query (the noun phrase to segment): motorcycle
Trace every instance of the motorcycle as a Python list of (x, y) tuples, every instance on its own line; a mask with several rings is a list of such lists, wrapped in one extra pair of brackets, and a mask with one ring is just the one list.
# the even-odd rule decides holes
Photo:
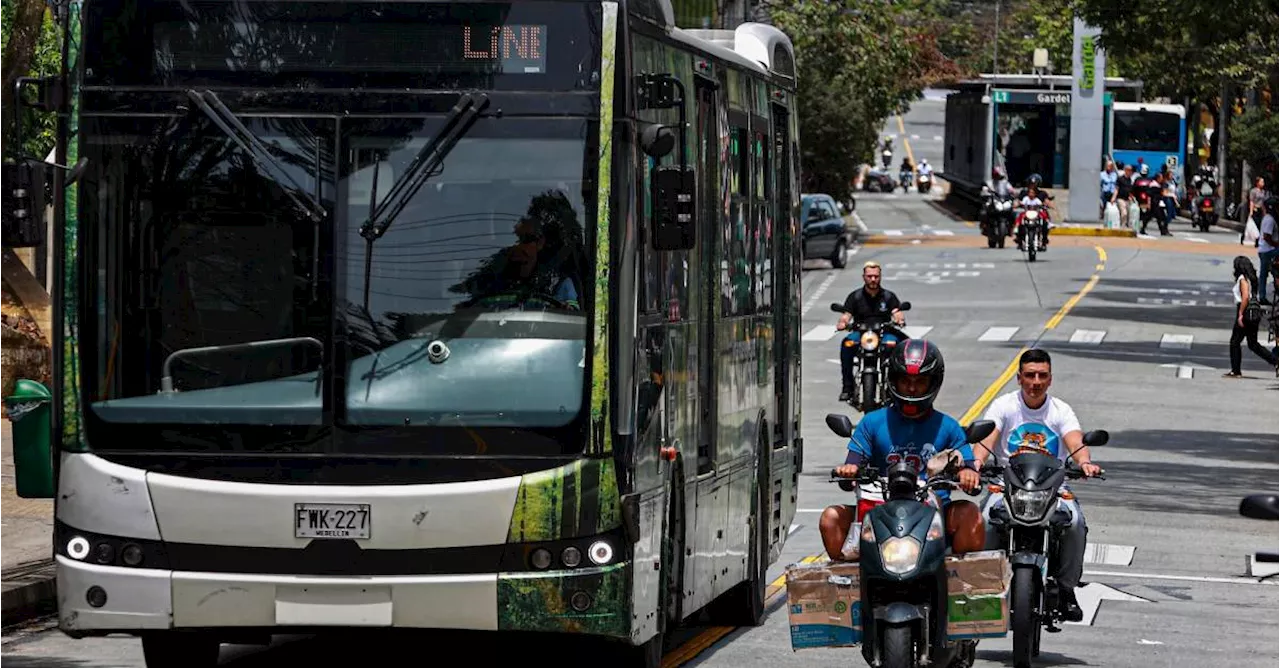
[(1037, 205), (1023, 210), (1019, 217), (1019, 225), (1020, 235), (1019, 246), (1026, 254), (1029, 262), (1035, 262), (1038, 253), (1046, 250), (1045, 239), (1045, 230), (1048, 223), (1048, 216)]
[(891, 166), (893, 157), (893, 152), (891, 148), (886, 148), (882, 150), (881, 155), (883, 166), (886, 170)]
[[(1008, 554), (1013, 573), (1010, 595), (1010, 627), (1013, 637), (1013, 656), (1016, 668), (1029, 668), (1033, 657), (1040, 655), (1041, 628), (1053, 633), (1062, 631), (1055, 624), (1062, 619), (1059, 609), (1059, 587), (1049, 572), (1049, 556), (1057, 553), (1061, 533), (1072, 521), (1071, 513), (1058, 507), (1058, 498), (1070, 500), (1075, 496), (1069, 491), (1061, 489), (1064, 480), (1084, 478), (1083, 472), (1073, 465), (1067, 466), (1056, 457), (1029, 450), (1010, 455), (1007, 466), (985, 466), (981, 472), (982, 476), (1002, 476), (1002, 484), (991, 484), (988, 489), (994, 494), (1003, 494), (1004, 504), (991, 509), (989, 522), (1000, 538), (1001, 548)], [(1109, 434), (1103, 429), (1084, 434), (1084, 445), (1098, 447), (1108, 443)]]
[(905, 193), (909, 192), (912, 178), (912, 171), (908, 169), (901, 169), (899, 173), (899, 184)]
[(1006, 239), (1012, 227), (1012, 220), (1014, 204), (1013, 199), (1006, 197), (998, 197), (984, 184), (982, 191), (982, 196), (984, 200), (980, 223), (981, 232), (986, 236), (989, 248), (1004, 248)]
[(1193, 180), (1192, 188), (1197, 189), (1199, 193), (1198, 197), (1193, 197), (1193, 200), (1198, 202), (1198, 206), (1193, 207), (1196, 213), (1194, 224), (1203, 231), (1208, 232), (1210, 226), (1217, 223), (1218, 214), (1216, 213), (1214, 192), (1216, 187), (1209, 179), (1203, 178), (1198, 173)]
[(917, 179), (917, 186), (919, 194), (926, 194), (930, 193), (932, 186), (932, 178), (931, 174), (925, 173), (920, 173)]
[[(893, 462), (883, 478), (873, 466), (859, 472), (855, 479), (839, 478), (832, 468), (830, 482), (837, 482), (844, 491), (859, 491), (858, 516), (850, 530), (851, 541), (856, 535), (860, 577), (861, 622), (863, 631), (862, 654), (869, 665), (884, 668), (915, 668), (922, 665), (969, 668), (976, 659), (976, 640), (949, 640), (947, 634), (947, 572), (944, 567), (947, 548), (943, 516), (933, 499), (934, 489), (957, 488), (954, 465), (948, 465), (936, 474), (933, 460), (926, 468), (931, 475), (922, 483), (920, 475), (926, 463), (908, 458)], [(993, 421), (979, 420), (964, 429), (968, 443), (979, 442), (996, 429)], [(838, 435), (850, 439), (854, 426), (845, 415), (826, 415), (827, 426)], [(864, 504), (859, 490), (864, 486), (878, 486), (884, 501)], [(969, 494), (978, 495), (980, 487)]]
[[(1239, 510), (1240, 515), (1253, 519), (1269, 521), (1276, 521), (1280, 515), (1277, 508), (1278, 494), (1252, 494), (1241, 499)], [(1273, 550), (1255, 551), (1255, 560), (1260, 563), (1280, 563), (1280, 554)], [(1277, 573), (1259, 577), (1259, 581), (1277, 578)]]
[[(888, 355), (898, 343), (906, 340), (910, 337), (890, 321), (882, 323), (851, 323), (845, 327), (846, 335), (841, 342), (842, 349), (857, 347), (855, 359), (858, 365), (854, 368), (855, 390), (848, 402), (850, 406), (864, 414), (879, 408), (885, 404), (888, 396), (887, 383), (887, 366)], [(832, 303), (830, 307), (833, 312), (845, 313), (842, 303)], [(903, 312), (911, 310), (911, 302), (902, 302), (898, 308)]]

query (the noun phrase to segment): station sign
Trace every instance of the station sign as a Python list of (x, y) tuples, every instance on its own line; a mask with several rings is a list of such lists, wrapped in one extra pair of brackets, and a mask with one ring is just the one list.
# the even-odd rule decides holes
[[(996, 89), (991, 92), (991, 100), (998, 104), (1040, 104), (1067, 105), (1072, 103), (1072, 91), (1015, 90), (1001, 89)], [(1112, 101), (1112, 93), (1108, 92), (1105, 96), (1104, 103), (1110, 105)]]

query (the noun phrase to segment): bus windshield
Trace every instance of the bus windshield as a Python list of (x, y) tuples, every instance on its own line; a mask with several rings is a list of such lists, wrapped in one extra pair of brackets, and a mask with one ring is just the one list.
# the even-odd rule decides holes
[[(587, 338), (592, 300), (597, 121), (590, 109), (598, 106), (599, 30), (588, 3), (498, 3), (231, 2), (108, 2), (87, 4), (85, 102), (80, 111), (79, 154), (90, 162), (78, 186), (77, 210), (88, 303), (82, 306), (80, 357), (92, 447), (138, 447), (138, 439), (169, 440), (171, 447), (314, 450), (343, 434), (367, 434), (374, 445), (392, 440), (421, 451), (423, 427), (468, 434), (463, 452), (485, 436), (488, 450), (562, 454), (581, 448), (589, 390)], [(349, 49), (315, 61), (296, 51), (321, 34), (375, 42), (378, 22), (415, 21), (421, 37), (471, 25), (498, 42), (463, 37), (418, 64)], [(240, 39), (272, 22), (292, 26), (290, 51), (273, 51), (273, 59), (234, 60)], [(295, 87), (302, 79), (343, 90), (328, 96)], [(462, 80), (484, 85), (467, 95), (439, 88)], [(431, 88), (417, 91), (360, 88), (393, 82)], [(544, 42), (547, 25), (564, 39)], [(204, 23), (224, 28), (198, 37)], [(147, 21), (123, 21), (141, 12)]]
[(1180, 149), (1179, 143), (1181, 119), (1178, 115), (1163, 112), (1132, 110), (1116, 110), (1114, 114), (1113, 148), (1117, 151), (1145, 151), (1177, 154)]

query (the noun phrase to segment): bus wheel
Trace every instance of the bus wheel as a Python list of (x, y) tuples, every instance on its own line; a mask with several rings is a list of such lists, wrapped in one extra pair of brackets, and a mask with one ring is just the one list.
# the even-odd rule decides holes
[(149, 668), (192, 668), (213, 667), (217, 665), (220, 652), (220, 643), (213, 637), (175, 631), (165, 631), (145, 635), (141, 638), (145, 665)]

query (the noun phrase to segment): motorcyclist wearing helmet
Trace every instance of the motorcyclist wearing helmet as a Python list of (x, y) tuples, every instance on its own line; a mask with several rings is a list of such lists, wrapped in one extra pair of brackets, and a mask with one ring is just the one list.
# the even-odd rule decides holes
[[(1044, 217), (1041, 227), (1042, 243), (1047, 249), (1048, 243), (1050, 220), (1046, 209), (1054, 209), (1051, 195), (1040, 189), (1041, 177), (1037, 174), (1032, 174), (1027, 184), (1018, 195), (1018, 204), (1025, 209), (1030, 208), (1037, 208)], [(1022, 222), (1024, 216), (1020, 215), (1015, 219), (1012, 234), (1015, 238), (1018, 248), (1022, 250), (1024, 245)]]
[[(858, 424), (850, 440), (845, 464), (836, 468), (837, 475), (852, 478), (864, 466), (875, 466), (883, 476), (890, 466), (904, 460), (916, 466), (924, 478), (927, 461), (939, 453), (954, 449), (964, 462), (959, 474), (959, 486), (966, 491), (975, 490), (980, 480), (971, 448), (959, 423), (952, 417), (935, 409), (934, 404), (944, 380), (945, 368), (942, 354), (936, 345), (924, 339), (910, 339), (896, 346), (889, 363), (889, 405), (865, 415)], [(942, 509), (949, 543), (956, 554), (982, 550), (985, 544), (985, 531), (979, 507), (970, 501), (952, 499), (945, 490), (936, 494)], [(842, 549), (856, 516), (856, 507), (841, 504), (827, 507), (821, 515), (819, 527), (825, 549), (832, 560), (845, 560)]]
[(1140, 165), (1138, 178), (1133, 182), (1133, 191), (1135, 197), (1141, 192), (1146, 194), (1150, 205), (1150, 209), (1146, 216), (1142, 216), (1140, 234), (1146, 234), (1147, 225), (1153, 218), (1157, 223), (1163, 235), (1169, 235), (1167, 218), (1159, 209), (1164, 204), (1163, 193), (1163, 185), (1156, 179), (1151, 177), (1149, 165), (1145, 162)]

